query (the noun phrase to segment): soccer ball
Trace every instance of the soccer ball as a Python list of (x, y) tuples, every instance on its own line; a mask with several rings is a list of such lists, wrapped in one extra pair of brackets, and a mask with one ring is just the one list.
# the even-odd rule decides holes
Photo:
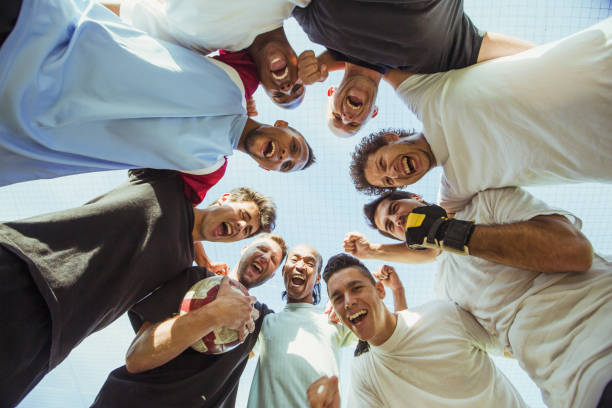
[[(180, 313), (182, 315), (199, 308), (215, 300), (220, 287), (223, 276), (213, 276), (204, 279), (193, 285), (186, 294), (181, 304)], [(196, 351), (206, 354), (220, 354), (231, 350), (240, 344), (238, 331), (224, 327), (219, 327), (200, 339), (191, 346)], [(235, 280), (230, 279), (229, 283), (232, 290), (236, 291), (244, 295), (248, 295), (248, 292), (244, 286)], [(248, 333), (245, 327), (245, 338)]]

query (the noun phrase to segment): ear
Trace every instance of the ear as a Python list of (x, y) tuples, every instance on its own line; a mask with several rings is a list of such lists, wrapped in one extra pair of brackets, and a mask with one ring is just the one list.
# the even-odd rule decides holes
[(410, 198), (420, 202), (423, 202), (423, 198), (420, 196), (416, 194), (412, 194)]
[(336, 90), (337, 89), (333, 86), (330, 86), (327, 91), (327, 96), (330, 97), (333, 95)]
[(274, 127), (279, 127), (283, 128), (288, 127), (288, 122), (281, 120), (277, 120), (274, 125)]
[(376, 291), (378, 296), (381, 300), (385, 298), (386, 294), (385, 288), (383, 283), (381, 281), (377, 281), (376, 284)]
[(217, 200), (217, 204), (219, 205), (223, 205), (229, 198), (230, 197), (230, 193), (225, 193)]
[(317, 277), (315, 283), (315, 284), (319, 283), (321, 278), (321, 274), (319, 273), (318, 272)]
[(378, 114), (378, 108), (375, 104), (371, 117), (371, 118), (375, 118)]
[(259, 163), (259, 167), (267, 171), (269, 171), (271, 170), (265, 167), (260, 164)]

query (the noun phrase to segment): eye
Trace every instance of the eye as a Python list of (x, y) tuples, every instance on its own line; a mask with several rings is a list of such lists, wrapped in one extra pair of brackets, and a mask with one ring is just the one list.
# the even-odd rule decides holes
[(392, 215), (396, 213), (397, 209), (397, 202), (394, 202), (390, 205), (389, 210), (389, 215)]
[(303, 89), (303, 86), (300, 84), (296, 84), (292, 89), (291, 93), (294, 94), (299, 95)]
[(251, 236), (252, 232), (253, 232), (253, 228), (250, 226), (248, 226), (245, 230), (246, 237), (247, 236)]
[(341, 121), (341, 119), (340, 115), (334, 112), (333, 114), (332, 112), (332, 114), (334, 118), (334, 120), (339, 121)]
[(290, 170), (292, 166), (291, 162), (284, 162), (282, 166), (281, 167), (281, 171), (288, 171)]
[(385, 224), (385, 228), (387, 232), (391, 231), (392, 229), (392, 225), (390, 221), (387, 221)]
[(391, 178), (389, 177), (385, 177), (384, 182), (387, 186), (392, 186), (393, 184), (393, 182)]
[(298, 148), (297, 142), (294, 140), (293, 139), (290, 146), (290, 150), (292, 154), (297, 154)]

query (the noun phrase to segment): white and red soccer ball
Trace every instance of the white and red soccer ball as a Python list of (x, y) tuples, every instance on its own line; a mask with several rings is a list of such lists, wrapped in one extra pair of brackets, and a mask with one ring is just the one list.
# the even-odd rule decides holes
[[(204, 279), (193, 285), (186, 294), (181, 304), (180, 313), (182, 315), (199, 308), (215, 300), (218, 293), (223, 276), (213, 276)], [(219, 327), (196, 342), (191, 347), (195, 350), (205, 354), (220, 354), (228, 351), (240, 344), (238, 331), (224, 327)], [(235, 280), (229, 279), (231, 289), (248, 297), (248, 292), (244, 286)], [(245, 338), (248, 333), (245, 327)]]

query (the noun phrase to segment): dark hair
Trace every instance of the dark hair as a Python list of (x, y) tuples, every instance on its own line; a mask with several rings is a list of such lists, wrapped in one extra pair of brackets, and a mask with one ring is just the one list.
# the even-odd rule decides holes
[(408, 131), (389, 128), (380, 130), (364, 137), (356, 147), (352, 155), (352, 162), (350, 166), (350, 174), (356, 189), (368, 195), (376, 195), (396, 189), (392, 187), (380, 187), (371, 185), (367, 180), (365, 176), (365, 166), (370, 155), (375, 153), (380, 148), (390, 144), (387, 134), (394, 133), (398, 135), (402, 138), (415, 134), (414, 130)]
[[(257, 235), (258, 233), (265, 232), (269, 233), (275, 229), (276, 215), (276, 207), (271, 198), (260, 193), (248, 187), (241, 187), (232, 189), (228, 192), (229, 196), (227, 201), (232, 202), (253, 202), (258, 207), (260, 219), (260, 228), (254, 232), (249, 236)], [(213, 201), (209, 206), (217, 205), (217, 201)]]
[(354, 257), (345, 253), (341, 253), (331, 257), (327, 263), (323, 272), (323, 280), (327, 283), (333, 274), (340, 270), (350, 267), (354, 267), (360, 270), (362, 274), (370, 280), (373, 285), (376, 285), (376, 281), (365, 265), (361, 261)]
[(305, 170), (306, 169), (316, 162), (316, 158), (312, 149), (312, 148), (305, 138), (304, 139), (304, 140), (307, 146), (308, 152), (308, 159), (306, 163), (301, 170)]
[[(380, 196), (372, 201), (364, 205), (363, 209), (366, 222), (371, 228), (376, 229), (383, 235), (389, 238), (397, 240), (399, 239), (397, 238), (387, 232), (383, 230), (378, 229), (375, 223), (374, 217), (377, 209), (381, 202), (387, 199), (394, 201), (402, 199), (411, 199), (414, 193), (408, 191), (400, 190), (392, 190), (384, 193)], [(430, 205), (429, 203), (425, 202), (425, 204)]]
[[(315, 305), (319, 304), (321, 299), (321, 295), (320, 293), (321, 291), (320, 282), (319, 282), (314, 285), (313, 290), (313, 305)], [(316, 251), (318, 265), (317, 270), (317, 274), (318, 276), (321, 272), (323, 260), (322, 257), (318, 251)], [(287, 296), (287, 292), (286, 290), (282, 292), (282, 299), (284, 300)]]

